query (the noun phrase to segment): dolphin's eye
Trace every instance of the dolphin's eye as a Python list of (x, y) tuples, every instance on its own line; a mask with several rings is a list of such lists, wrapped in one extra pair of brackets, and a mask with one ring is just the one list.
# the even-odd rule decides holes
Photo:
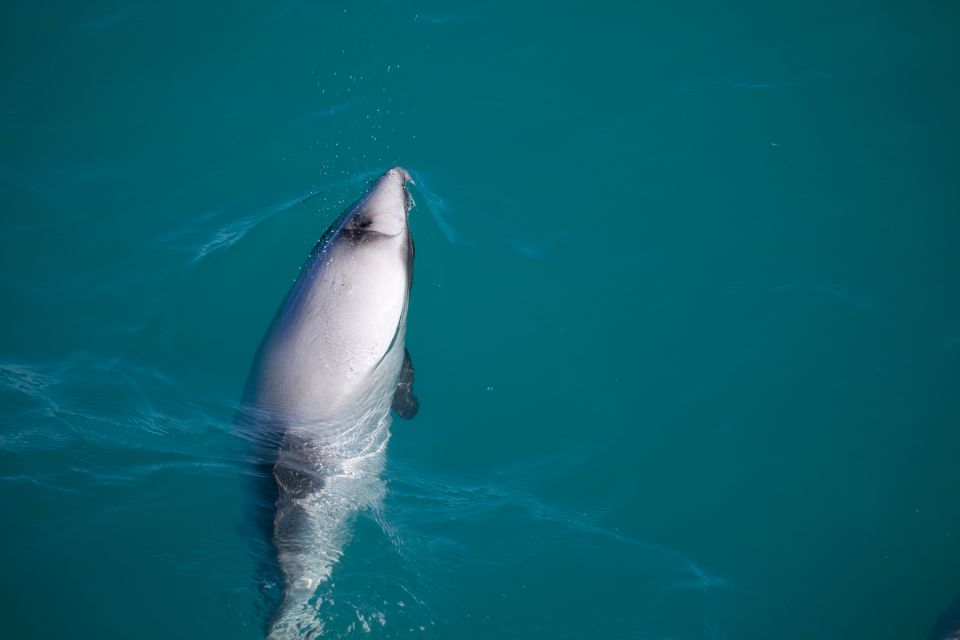
[(368, 219), (357, 219), (355, 222), (355, 228), (361, 229), (368, 227), (372, 224), (372, 220)]

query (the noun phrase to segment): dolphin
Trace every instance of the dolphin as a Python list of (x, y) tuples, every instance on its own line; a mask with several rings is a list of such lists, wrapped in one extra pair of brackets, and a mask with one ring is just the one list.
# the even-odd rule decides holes
[(268, 638), (314, 638), (322, 632), (317, 589), (329, 576), (350, 537), (350, 524), (360, 510), (379, 507), (386, 488), (381, 477), (385, 462), (385, 451), (390, 435), (391, 409), (404, 419), (411, 419), (420, 407), (413, 391), (414, 369), (404, 344), (415, 253), (407, 216), (414, 203), (405, 185), (412, 180), (407, 171), (396, 166), (385, 173), (327, 229), (308, 257), (262, 341), (248, 377), (238, 421), (240, 433), (259, 443), (260, 459), (271, 466), (274, 488), (272, 539), (284, 583), (282, 600), (269, 627)]

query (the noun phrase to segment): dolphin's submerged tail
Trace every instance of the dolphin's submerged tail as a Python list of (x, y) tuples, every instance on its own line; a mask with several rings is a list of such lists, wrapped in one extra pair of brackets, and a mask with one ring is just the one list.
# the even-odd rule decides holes
[[(272, 621), (268, 636), (269, 640), (307, 639), (320, 637), (323, 628), (319, 613), (322, 602), (320, 587), (328, 580), (350, 537), (353, 521), (358, 513), (366, 509), (379, 509), (385, 493), (385, 482), (379, 477), (384, 465), (383, 449), (365, 456), (340, 462), (336, 472), (324, 476), (322, 486), (299, 490), (286, 494), (282, 491), (277, 507), (274, 540), (285, 583), (283, 600)], [(291, 473), (279, 465), (275, 473), (280, 483), (289, 482)]]

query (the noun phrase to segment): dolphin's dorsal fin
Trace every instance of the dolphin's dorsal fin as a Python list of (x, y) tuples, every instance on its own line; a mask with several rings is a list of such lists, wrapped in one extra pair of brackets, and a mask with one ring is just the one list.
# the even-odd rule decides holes
[(407, 420), (412, 419), (416, 414), (419, 408), (419, 402), (413, 393), (414, 375), (414, 368), (408, 351), (405, 349), (402, 368), (394, 395), (392, 404), (392, 408), (400, 418)]

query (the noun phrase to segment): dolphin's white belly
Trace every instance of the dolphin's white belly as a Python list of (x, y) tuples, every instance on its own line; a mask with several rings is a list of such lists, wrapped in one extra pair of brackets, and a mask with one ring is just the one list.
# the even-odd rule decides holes
[(344, 251), (334, 248), (325, 255), (316, 256), (301, 276), (307, 286), (295, 288), (265, 341), (258, 364), (256, 398), (257, 408), (283, 413), (294, 419), (326, 420), (336, 418), (345, 412), (357, 413), (354, 402), (369, 402), (370, 395), (379, 395), (381, 384), (391, 393), (398, 369), (393, 370), (385, 360), (388, 351), (400, 347), (400, 365), (402, 358), (406, 303), (405, 272), (394, 255), (343, 256)]

